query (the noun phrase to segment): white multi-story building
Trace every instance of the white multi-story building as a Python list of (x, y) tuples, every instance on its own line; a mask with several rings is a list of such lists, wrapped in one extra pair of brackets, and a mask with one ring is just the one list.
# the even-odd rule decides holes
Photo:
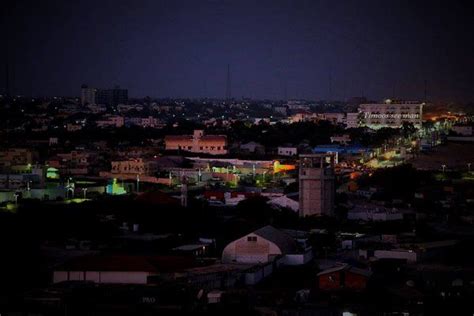
[(359, 106), (360, 118), (360, 125), (363, 126), (375, 129), (386, 127), (395, 128), (400, 128), (405, 123), (412, 123), (415, 127), (420, 128), (422, 123), (422, 112), (424, 103), (413, 101), (397, 101), (388, 99), (383, 103), (376, 103), (362, 104)]
[(358, 128), (359, 126), (359, 119), (360, 113), (356, 112), (352, 113), (346, 113), (345, 122), (346, 129), (354, 128)]

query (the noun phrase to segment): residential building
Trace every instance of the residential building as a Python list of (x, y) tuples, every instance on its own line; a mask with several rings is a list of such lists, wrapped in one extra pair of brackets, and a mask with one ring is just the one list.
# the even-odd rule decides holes
[(38, 158), (38, 153), (29, 149), (25, 148), (11, 148), (0, 151), (0, 167), (7, 167), (5, 168), (16, 166), (26, 166), (31, 165), (36, 162), (37, 156)]
[(298, 152), (298, 151), (297, 147), (292, 147), (294, 146), (288, 147), (284, 146), (280, 146), (279, 148), (278, 146), (278, 155), (281, 156), (287, 156), (291, 157), (292, 156), (296, 156)]
[(251, 154), (265, 154), (265, 146), (262, 145), (256, 142), (250, 141), (252, 142), (250, 142), (243, 144), (240, 145), (240, 150), (242, 153)]
[(273, 205), (279, 207), (291, 209), (293, 211), (298, 212), (299, 210), (299, 202), (296, 200), (291, 198), (286, 195), (283, 195), (278, 197), (272, 198), (267, 202), (271, 205)]
[(342, 264), (342, 265), (332, 268), (324, 270), (317, 274), (318, 282), (318, 286), (320, 290), (328, 291), (341, 290), (346, 290), (361, 291), (366, 289), (369, 280), (372, 274), (369, 270), (362, 269), (356, 268), (346, 264)]
[(352, 113), (346, 113), (345, 121), (346, 129), (353, 128), (357, 128), (359, 127), (360, 113), (358, 112), (354, 112)]
[(151, 116), (147, 116), (149, 117), (133, 117), (128, 119), (128, 122), (132, 125), (138, 126), (144, 128), (154, 128), (162, 126), (162, 125), (158, 119)]
[(110, 162), (112, 167), (110, 172), (113, 174), (136, 174), (153, 175), (158, 169), (158, 165), (156, 161), (152, 160), (145, 160), (141, 158), (133, 159), (115, 161)]
[(346, 134), (342, 134), (344, 135), (335, 135), (330, 137), (331, 144), (332, 143), (337, 143), (345, 145), (351, 142), (351, 140), (350, 135)]
[(223, 135), (204, 135), (204, 130), (195, 130), (193, 135), (169, 135), (165, 137), (165, 146), (166, 150), (179, 150), (188, 151), (194, 153), (202, 153), (214, 155), (223, 155), (228, 153), (227, 144), (227, 137)]
[(97, 127), (101, 128), (112, 127), (119, 128), (124, 126), (125, 125), (125, 121), (124, 117), (116, 115), (108, 115), (110, 116), (106, 116), (101, 120), (97, 120), (96, 123)]
[(451, 130), (457, 134), (464, 136), (472, 136), (473, 134), (473, 126), (469, 125), (455, 125), (453, 126), (452, 126)]

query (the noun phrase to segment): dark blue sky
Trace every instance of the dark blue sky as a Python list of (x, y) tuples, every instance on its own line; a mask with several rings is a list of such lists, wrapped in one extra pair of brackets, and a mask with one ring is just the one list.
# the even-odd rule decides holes
[(15, 93), (41, 95), (78, 95), (81, 83), (99, 87), (110, 87), (116, 84), (129, 88), (130, 96), (177, 97), (224, 97), (227, 63), (231, 65), (232, 97), (282, 98), (286, 84), (288, 98), (322, 99), (331, 97), (337, 99), (361, 95), (376, 99), (385, 97), (422, 98), (424, 81), (428, 80), (428, 94), (431, 99), (474, 100), (474, 71), (473, 10), (457, 1), (363, 1), (291, 1), (199, 0), (103, 1), (99, 0), (63, 1), (35, 1), (15, 0), (3, 9), (2, 24), (8, 48), (1, 51), (3, 61), (8, 51), (10, 67), (14, 72), (13, 87)]

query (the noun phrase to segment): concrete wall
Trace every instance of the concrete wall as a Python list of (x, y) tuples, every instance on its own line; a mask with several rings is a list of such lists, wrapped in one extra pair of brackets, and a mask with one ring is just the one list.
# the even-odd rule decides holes
[(265, 265), (258, 268), (253, 268), (252, 271), (247, 272), (246, 271), (244, 280), (246, 285), (253, 285), (258, 283), (265, 278), (269, 276), (273, 273), (273, 264), (270, 263)]
[(417, 260), (417, 253), (403, 250), (375, 250), (374, 253), (374, 257), (378, 258), (399, 259), (406, 259), (408, 263), (409, 262), (416, 262)]
[(302, 265), (307, 263), (312, 260), (313, 257), (312, 250), (310, 250), (305, 253), (301, 254), (288, 254), (283, 257), (283, 260), (282, 264), (285, 265)]

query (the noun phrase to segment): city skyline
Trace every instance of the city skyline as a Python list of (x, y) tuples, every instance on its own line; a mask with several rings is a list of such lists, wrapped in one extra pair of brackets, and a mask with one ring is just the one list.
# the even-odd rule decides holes
[[(459, 2), (449, 3), (424, 1), (380, 4), (374, 1), (336, 3), (302, 1), (294, 2), (286, 1), (258, 2), (206, 1), (197, 3), (188, 1), (164, 1), (129, 4), (125, 2), (107, 2), (98, 7), (88, 1), (70, 5), (59, 1), (47, 1), (40, 4), (25, 0), (9, 4), (3, 13), (2, 26), (7, 38), (7, 49), (1, 53), (10, 73), (10, 90), (17, 94), (39, 96), (78, 95), (78, 87), (85, 82), (92, 86), (110, 87), (116, 84), (129, 89), (131, 97), (188, 98), (225, 98), (227, 69), (230, 64), (232, 81), (231, 90), (234, 98), (247, 97), (257, 99), (321, 99), (343, 100), (353, 96), (365, 96), (374, 100), (396, 95), (404, 99), (423, 99), (426, 81), (428, 98), (434, 101), (473, 101), (474, 95), (472, 90), (474, 67), (471, 56), (474, 48), (469, 38), (472, 23), (469, 18), (470, 10)], [(3, 78), (2, 91), (7, 84)]]

